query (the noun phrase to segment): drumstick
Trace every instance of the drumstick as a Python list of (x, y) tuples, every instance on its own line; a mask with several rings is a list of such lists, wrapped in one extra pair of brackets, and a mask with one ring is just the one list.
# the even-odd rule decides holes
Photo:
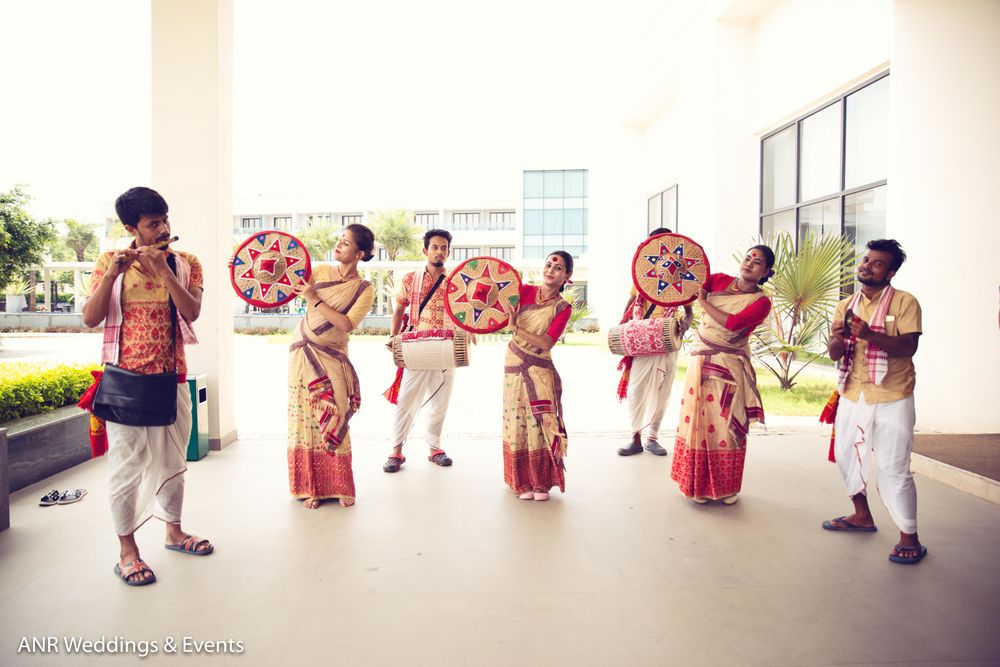
[[(160, 250), (166, 250), (170, 244), (179, 240), (179, 236), (173, 236), (156, 245), (155, 247)], [(124, 264), (126, 258), (120, 257), (115, 260), (116, 264), (120, 266)], [(144, 246), (147, 247), (153, 247), (151, 246)]]

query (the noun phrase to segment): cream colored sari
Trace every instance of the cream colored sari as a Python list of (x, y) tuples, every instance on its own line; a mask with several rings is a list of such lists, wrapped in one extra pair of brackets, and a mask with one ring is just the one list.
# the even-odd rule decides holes
[[(288, 446), (288, 472), (291, 495), (304, 498), (355, 498), (352, 467), (351, 444), (348, 427), (349, 420), (360, 407), (360, 387), (356, 373), (347, 355), (349, 334), (333, 326), (313, 304), (309, 304), (307, 312), (293, 336), (289, 357)], [(374, 290), (371, 284), (356, 277), (341, 281), (334, 267), (321, 265), (314, 267), (314, 289), (318, 297), (330, 307), (345, 314), (356, 327), (370, 310), (374, 297)]]
[[(749, 351), (749, 332), (733, 332), (704, 314), (692, 349), (682, 399), (670, 478), (678, 483), (681, 493), (688, 497), (718, 499), (738, 493), (741, 488), (745, 460), (747, 433), (752, 422), (764, 423), (764, 414)], [(738, 313), (758, 299), (766, 298), (762, 292), (746, 293), (728, 291), (709, 293), (708, 301), (728, 314)]]
[[(553, 364), (550, 351), (541, 351), (515, 335), (509, 344), (505, 359), (503, 429), (504, 480), (516, 494), (532, 491), (547, 491), (555, 485), (565, 491), (563, 458), (567, 451), (567, 438), (561, 401), (561, 379)], [(517, 319), (518, 330), (537, 335), (546, 334), (555, 317), (571, 305), (561, 297), (544, 304), (520, 304)], [(551, 414), (553, 418), (551, 424), (542, 419), (544, 414)]]

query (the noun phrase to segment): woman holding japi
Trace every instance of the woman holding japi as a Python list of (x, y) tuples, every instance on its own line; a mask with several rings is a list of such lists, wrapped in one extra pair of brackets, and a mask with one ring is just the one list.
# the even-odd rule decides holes
[(750, 355), (749, 336), (770, 312), (771, 302), (760, 288), (773, 273), (774, 253), (767, 245), (758, 245), (747, 251), (737, 277), (724, 274), (711, 274), (697, 298), (703, 312), (691, 351), (681, 404), (671, 475), (683, 495), (698, 503), (719, 499), (726, 504), (734, 504), (741, 489), (749, 425), (754, 422), (764, 423), (764, 414)]
[(566, 454), (567, 437), (561, 401), (561, 379), (552, 361), (551, 350), (560, 337), (570, 317), (572, 305), (560, 296), (573, 271), (573, 257), (565, 251), (555, 251), (546, 258), (541, 285), (525, 284), (521, 286), (519, 305), (510, 313), (509, 328), (513, 334), (505, 356), (503, 427), (504, 482), (523, 500), (548, 500), (550, 490), (554, 485), (565, 491), (563, 458)]
[(348, 355), (349, 335), (371, 309), (374, 297), (374, 287), (357, 273), (358, 261), (368, 261), (373, 257), (374, 234), (360, 223), (346, 227), (334, 250), (335, 265), (314, 265), (309, 282), (301, 281), (295, 291), (308, 302), (306, 313), (294, 333), (289, 355), (288, 448), (287, 454), (289, 483), (292, 497), (304, 499), (304, 508), (316, 509), (324, 499), (338, 499), (340, 505), (347, 507), (356, 502), (348, 421), (360, 407), (360, 387), (357, 375)]

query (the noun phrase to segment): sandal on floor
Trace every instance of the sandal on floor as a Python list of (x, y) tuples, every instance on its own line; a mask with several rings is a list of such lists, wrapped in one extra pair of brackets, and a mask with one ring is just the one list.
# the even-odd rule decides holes
[(398, 472), (405, 461), (405, 457), (400, 456), (390, 455), (383, 467), (383, 471), (387, 473), (394, 473)]
[[(890, 553), (889, 558), (891, 562), (903, 564), (917, 564), (926, 555), (928, 550), (925, 546), (921, 545), (919, 548), (915, 547), (894, 547), (895, 554)], [(897, 554), (901, 551), (917, 552), (912, 556), (902, 556)]]
[(617, 451), (618, 455), (623, 456), (629, 456), (637, 454), (641, 454), (643, 451), (643, 447), (641, 443), (637, 443), (633, 441), (628, 446), (619, 448)]
[(657, 456), (668, 456), (668, 451), (664, 448), (655, 440), (649, 440), (645, 446), (646, 451), (648, 451), (653, 454)]
[(532, 491), (528, 491), (518, 495), (518, 498), (522, 500), (533, 500), (534, 496)]
[[(119, 563), (115, 563), (114, 568), (114, 572), (127, 586), (141, 586), (151, 584), (156, 581), (155, 575), (150, 567), (142, 559), (137, 559), (126, 566), (124, 570), (121, 568)], [(141, 575), (145, 572), (149, 572), (151, 576), (145, 577)]]
[(536, 491), (532, 493), (534, 501), (545, 501), (549, 500), (549, 492), (540, 492)]
[(428, 460), (442, 467), (447, 467), (452, 465), (453, 461), (443, 450), (437, 450), (434, 454), (428, 457)]
[(830, 531), (857, 532), (877, 532), (876, 526), (861, 526), (850, 523), (846, 521), (846, 515), (822, 522), (822, 528)]
[(49, 506), (57, 504), (61, 496), (58, 490), (54, 489), (40, 499), (39, 504), (41, 506)]
[(79, 501), (88, 494), (86, 489), (75, 489), (64, 491), (58, 500), (58, 504), (62, 505), (74, 503)]
[[(203, 556), (211, 554), (214, 550), (214, 546), (210, 544), (209, 540), (192, 535), (186, 535), (181, 543), (172, 545), (168, 543), (164, 545), (165, 549), (197, 556)], [(203, 544), (209, 544), (208, 548), (200, 551), (197, 548)]]

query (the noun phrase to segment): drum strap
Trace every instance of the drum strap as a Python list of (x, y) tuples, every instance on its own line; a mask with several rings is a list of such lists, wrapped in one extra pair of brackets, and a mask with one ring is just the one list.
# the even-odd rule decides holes
[(643, 319), (648, 319), (656, 308), (656, 304), (651, 304), (645, 313), (643, 317)]
[(443, 272), (435, 282), (419, 305), (416, 318), (417, 321), (410, 324), (409, 329), (414, 330), (418, 323), (422, 312), (445, 278), (445, 274)]

